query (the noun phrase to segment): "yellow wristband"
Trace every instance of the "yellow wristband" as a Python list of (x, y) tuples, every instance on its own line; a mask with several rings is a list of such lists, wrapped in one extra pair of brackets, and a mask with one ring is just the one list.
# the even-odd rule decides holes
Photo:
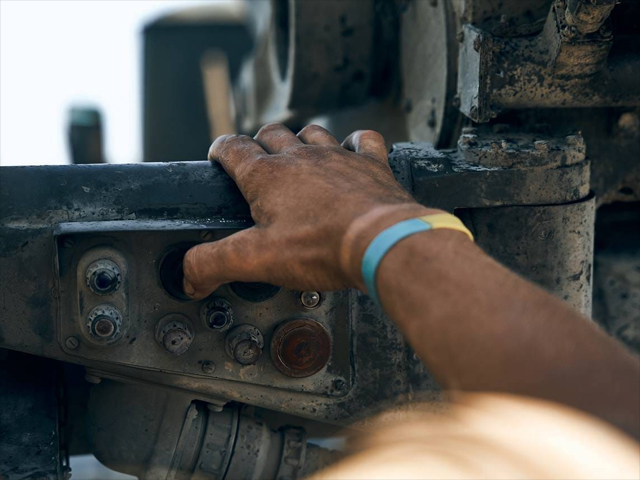
[(475, 241), (472, 234), (465, 226), (462, 221), (453, 215), (446, 213), (441, 214), (434, 214), (418, 217), (418, 219), (430, 225), (432, 229), (449, 229), (461, 232), (467, 235), (471, 241)]

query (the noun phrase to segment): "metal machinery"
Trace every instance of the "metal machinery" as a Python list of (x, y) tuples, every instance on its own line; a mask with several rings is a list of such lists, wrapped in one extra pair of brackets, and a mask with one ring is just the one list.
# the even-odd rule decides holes
[[(69, 453), (92, 452), (107, 466), (146, 479), (297, 478), (326, 464), (339, 455), (308, 440), (327, 436), (372, 413), (407, 401), (438, 399), (438, 386), (395, 327), (366, 296), (358, 292), (294, 292), (263, 284), (226, 284), (205, 301), (188, 302), (180, 291), (181, 254), (192, 244), (215, 240), (251, 224), (248, 208), (236, 188), (221, 169), (203, 162), (8, 168), (0, 169), (0, 471), (2, 478), (65, 478)], [(251, 134), (268, 121), (283, 121), (293, 128), (320, 121), (340, 137), (357, 128), (379, 129), (392, 146), (390, 160), (397, 178), (420, 202), (453, 211), (470, 227), (482, 248), (505, 264), (590, 315), (633, 350), (640, 351), (640, 2), (636, 0), (398, 0), (280, 0), (250, 3), (252, 35), (228, 44), (222, 41), (240, 33), (228, 24), (189, 28), (181, 22), (181, 31), (199, 38), (187, 46), (172, 38), (173, 31), (147, 29), (145, 96), (145, 160), (167, 160), (162, 154), (192, 147), (204, 157), (209, 141), (206, 113), (201, 110), (195, 127), (171, 134), (204, 100), (188, 68), (208, 41), (226, 47), (234, 90), (237, 128)], [(168, 53), (164, 64), (151, 46), (156, 42), (182, 46), (188, 54)], [(257, 47), (240, 68), (237, 49), (252, 39)]]

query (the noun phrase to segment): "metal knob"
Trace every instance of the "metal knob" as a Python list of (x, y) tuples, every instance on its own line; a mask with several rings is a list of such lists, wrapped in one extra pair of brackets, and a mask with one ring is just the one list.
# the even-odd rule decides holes
[(234, 360), (242, 365), (251, 365), (256, 363), (261, 356), (264, 345), (263, 335), (257, 327), (245, 324), (236, 327), (230, 331), (225, 340), (225, 345), (227, 353)]
[(224, 331), (229, 329), (233, 323), (233, 313), (230, 303), (221, 298), (216, 298), (202, 306), (201, 317), (205, 325), (212, 330)]
[(98, 306), (91, 310), (87, 318), (86, 327), (90, 338), (94, 343), (111, 344), (119, 340), (121, 336), (122, 314), (117, 308), (111, 305), (106, 304)]
[(90, 264), (86, 271), (85, 278), (87, 286), (95, 293), (102, 295), (107, 295), (114, 292), (120, 287), (122, 279), (121, 271), (117, 264), (110, 260), (105, 259), (101, 259)]
[(188, 319), (181, 315), (173, 314), (162, 318), (156, 328), (156, 339), (161, 346), (169, 353), (173, 355), (180, 355), (186, 352), (192, 343), (194, 336), (193, 330)]

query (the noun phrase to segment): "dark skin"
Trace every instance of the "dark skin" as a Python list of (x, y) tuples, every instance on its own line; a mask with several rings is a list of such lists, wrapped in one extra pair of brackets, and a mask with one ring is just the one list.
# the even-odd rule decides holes
[[(399, 242), (381, 261), (376, 281), (381, 304), (443, 387), (453, 391), (507, 392), (550, 400), (576, 407), (606, 420), (640, 439), (640, 363), (593, 323), (556, 298), (499, 265), (459, 231), (435, 230), (416, 234)], [(254, 138), (246, 136), (224, 136), (217, 139), (209, 151), (209, 159), (220, 163), (237, 184), (250, 206), (255, 226), (219, 241), (196, 246), (184, 257), (185, 291), (195, 299), (206, 297), (222, 284), (234, 281), (260, 281), (300, 290), (365, 289), (360, 268), (365, 249), (380, 231), (402, 220), (442, 212), (418, 204), (395, 180), (387, 162), (387, 152), (382, 135), (372, 131), (356, 131), (341, 144), (327, 131), (311, 124), (296, 135), (279, 123), (264, 126)]]

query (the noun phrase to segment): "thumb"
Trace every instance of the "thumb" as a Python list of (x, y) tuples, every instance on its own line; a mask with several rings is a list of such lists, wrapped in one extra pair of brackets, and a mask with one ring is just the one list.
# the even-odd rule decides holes
[(190, 297), (197, 300), (207, 297), (222, 284), (237, 281), (251, 282), (256, 281), (262, 281), (261, 277), (265, 270), (261, 268), (264, 263), (265, 251), (262, 238), (257, 234), (256, 227), (250, 227), (218, 241), (196, 245), (185, 254), (183, 265), (184, 277), (183, 284), (184, 292)]

